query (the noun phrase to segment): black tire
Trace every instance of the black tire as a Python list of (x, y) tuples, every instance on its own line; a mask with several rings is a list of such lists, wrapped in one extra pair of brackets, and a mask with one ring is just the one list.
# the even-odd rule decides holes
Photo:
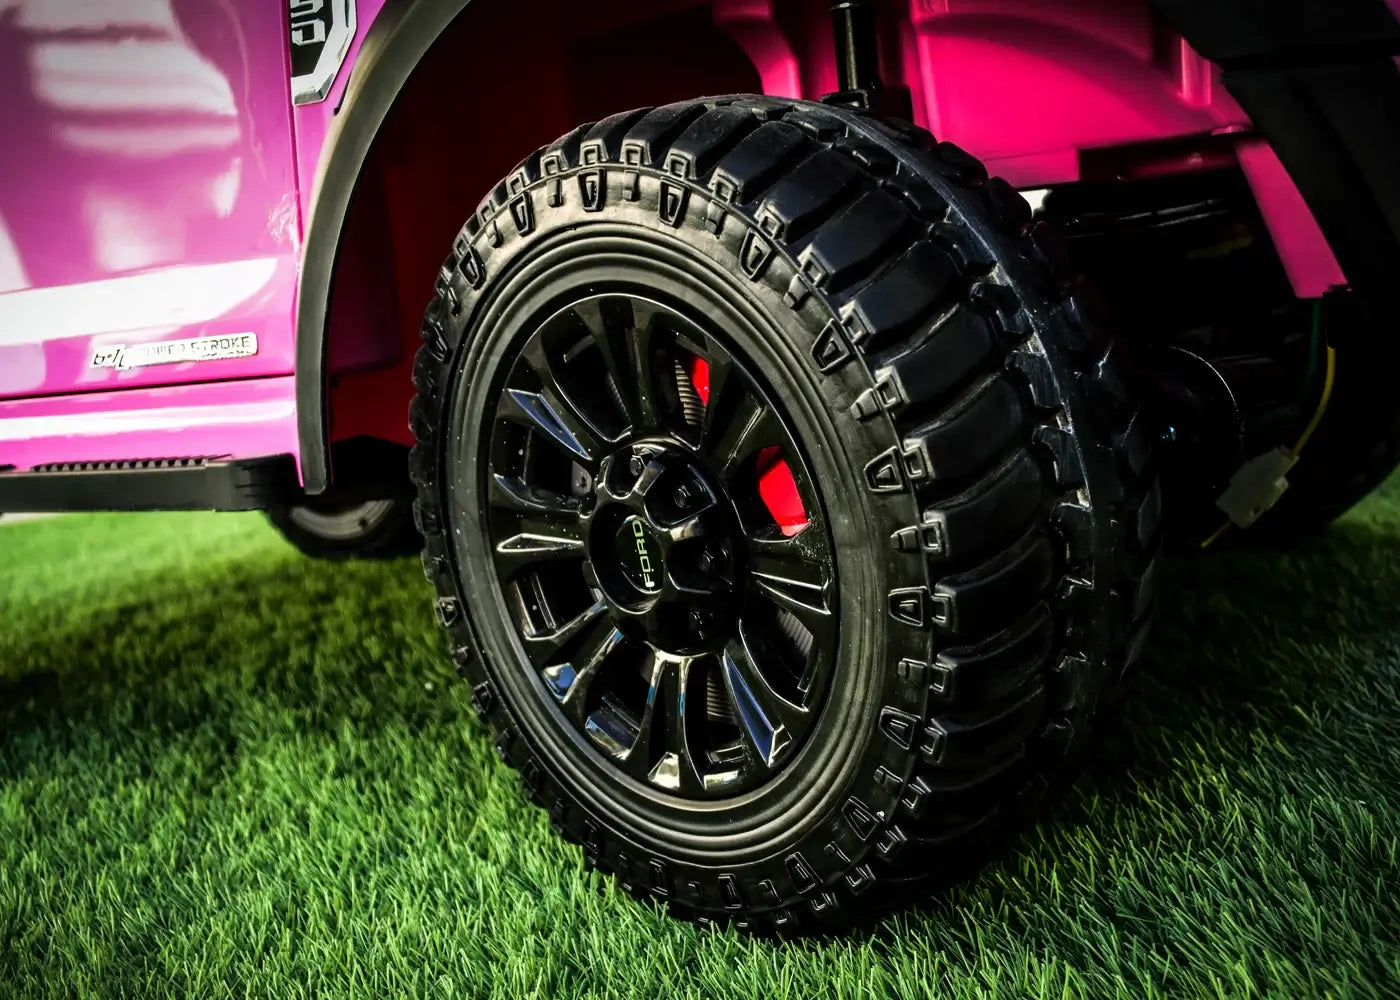
[(422, 540), (414, 525), (412, 496), (405, 495), (386, 499), (322, 503), (313, 501), (303, 505), (274, 507), (265, 512), (268, 519), (291, 544), (310, 557), (325, 559), (384, 559), (405, 556), (421, 550)]
[[(503, 757), (559, 831), (582, 845), (586, 859), (640, 898), (666, 903), (677, 915), (781, 932), (842, 928), (871, 919), (907, 894), (968, 875), (1075, 773), (1104, 702), (1139, 649), (1148, 618), (1157, 540), (1157, 496), (1146, 444), (1117, 381), (1111, 352), (1090, 332), (1031, 230), (1024, 200), (964, 152), (917, 129), (844, 109), (775, 98), (727, 97), (639, 110), (581, 127), (530, 157), (492, 192), (458, 235), (425, 318), (410, 419), (419, 442), (410, 456), (425, 570), (456, 661)], [(827, 511), (839, 591), (839, 651), (830, 691), (805, 744), (759, 793), (696, 805), (625, 778), (575, 735), (521, 651), (494, 572), (480, 454), (492, 441), (489, 410), (524, 339), (551, 308), (601, 286), (643, 290), (714, 321), (769, 379), (767, 386), (799, 434)]]

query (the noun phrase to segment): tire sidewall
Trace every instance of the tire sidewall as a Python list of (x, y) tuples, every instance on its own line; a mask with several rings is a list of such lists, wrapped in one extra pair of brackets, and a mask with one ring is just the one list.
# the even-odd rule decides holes
[[(735, 214), (721, 239), (699, 229), (709, 198), (700, 188), (689, 191), (690, 227), (668, 228), (655, 213), (662, 176), (642, 173), (638, 200), (616, 204), (597, 223), (566, 206), (552, 211), (540, 188), (525, 190), (534, 224), (524, 235), (506, 218), (483, 230), (474, 247), (491, 273), (483, 294), (450, 325), (449, 335), (458, 341), (445, 410), (441, 504), (454, 545), (454, 581), (483, 656), (475, 661), (518, 733), (524, 771), (556, 786), (536, 795), (553, 795), (580, 810), (582, 840), (610, 835), (620, 841), (603, 849), (626, 854), (644, 870), (682, 887), (702, 874), (732, 878), (736, 886), (770, 886), (775, 899), (814, 889), (860, 861), (878, 824), (896, 811), (899, 790), (912, 769), (911, 750), (883, 737), (879, 722), (887, 709), (914, 720), (923, 715), (928, 688), (901, 678), (897, 663), (928, 659), (930, 634), (890, 621), (888, 594), (929, 584), (919, 560), (890, 558), (890, 535), (918, 515), (907, 493), (875, 494), (865, 486), (865, 466), (898, 441), (888, 421), (857, 422), (850, 405), (873, 381), (859, 362), (822, 374), (812, 356), (812, 342), (836, 314), (816, 295), (796, 310), (782, 300), (792, 264), (775, 257), (761, 281), (746, 278), (736, 252), (756, 228)], [(484, 421), (519, 342), (561, 302), (550, 290), (550, 275), (574, 288), (609, 283), (630, 272), (637, 291), (649, 270), (661, 300), (695, 297), (730, 315), (720, 327), (761, 372), (792, 426), (822, 493), (836, 558), (840, 617), (837, 664), (820, 718), (801, 749), (772, 782), (728, 805), (723, 801), (682, 809), (617, 773), (553, 705), (515, 638), (489, 556), (482, 549), (481, 451), (485, 446)], [(623, 183), (621, 170), (610, 172), (610, 189)]]

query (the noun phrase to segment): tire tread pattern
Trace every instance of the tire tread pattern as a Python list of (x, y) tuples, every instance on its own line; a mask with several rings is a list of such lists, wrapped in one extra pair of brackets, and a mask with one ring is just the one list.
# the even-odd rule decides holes
[(453, 581), (431, 427), (424, 427), (410, 462), (420, 491), (414, 514), (426, 540), (423, 564), (460, 669), (473, 685), (473, 702), (497, 733), (497, 753), (521, 772), (524, 788), (595, 867), (613, 874), (628, 891), (685, 917), (780, 933), (838, 928), (866, 921), (913, 892), (963, 876), (1017, 831), (1092, 748), (1093, 724), (1138, 650), (1151, 608), (1159, 509), (1153, 465), (1106, 341), (1084, 315), (1049, 234), (1033, 228), (1025, 201), (966, 152), (911, 125), (782, 98), (737, 97), (689, 102), (622, 114), (580, 129), (530, 158), (486, 199), (458, 239), (427, 315), (415, 380), (431, 414), (441, 413), (453, 347), (444, 331), (473, 289), (463, 277), (462, 261), (491, 255), (492, 230), (521, 219), (513, 205), (556, 173), (623, 172), (622, 197), (640, 198), (636, 171), (660, 177), (659, 215), (669, 223), (666, 192), (675, 192), (677, 214), (735, 249), (741, 270), (754, 282), (778, 281), (794, 310), (817, 294), (829, 303), (833, 318), (812, 343), (812, 363), (823, 373), (860, 365), (869, 386), (851, 406), (858, 417), (888, 426), (892, 446), (865, 469), (870, 489), (907, 495), (912, 517), (877, 557), (917, 561), (928, 584), (890, 595), (891, 628), (907, 625), (926, 632), (928, 656), (899, 663), (900, 676), (927, 692), (921, 704), (883, 708), (879, 725), (891, 749), (874, 782), (895, 808), (877, 811), (856, 797), (841, 811), (845, 832), (820, 854), (794, 853), (756, 882), (717, 870), (701, 878), (627, 844), (573, 803), (543, 774), (485, 674)]

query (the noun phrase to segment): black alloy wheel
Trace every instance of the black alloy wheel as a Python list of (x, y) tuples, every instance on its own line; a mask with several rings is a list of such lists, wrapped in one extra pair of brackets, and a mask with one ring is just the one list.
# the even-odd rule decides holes
[[(683, 797), (728, 796), (762, 783), (792, 757), (820, 708), (835, 660), (835, 567), (818, 492), (783, 416), (745, 363), (683, 311), (634, 295), (603, 295), (568, 304), (530, 335), (496, 401), (487, 477), (489, 535), (497, 574), (525, 653), (559, 707), (600, 753), (632, 777)], [(765, 505), (763, 481), (786, 485), (784, 508)]]

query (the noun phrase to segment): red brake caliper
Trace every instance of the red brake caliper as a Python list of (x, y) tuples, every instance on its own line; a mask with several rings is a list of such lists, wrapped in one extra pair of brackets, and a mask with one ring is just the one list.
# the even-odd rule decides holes
[[(761, 450), (757, 458), (758, 490), (760, 497), (784, 536), (796, 535), (808, 525), (808, 519), (796, 483), (788, 463), (777, 446), (771, 446)], [(687, 372), (697, 395), (704, 405), (708, 405), (710, 387), (708, 361), (699, 357), (693, 357), (687, 366)]]

